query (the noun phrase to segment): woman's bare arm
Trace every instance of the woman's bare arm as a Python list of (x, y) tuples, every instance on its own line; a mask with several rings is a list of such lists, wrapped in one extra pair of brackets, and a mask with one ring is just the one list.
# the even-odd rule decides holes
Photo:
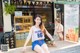
[(50, 33), (46, 30), (46, 29), (45, 27), (46, 34), (51, 40), (52, 42), (54, 40)]
[(32, 34), (32, 30), (33, 32), (32, 28), (31, 26), (31, 28), (28, 35), (26, 39), (26, 41), (24, 45), (25, 46), (26, 46), (31, 38)]

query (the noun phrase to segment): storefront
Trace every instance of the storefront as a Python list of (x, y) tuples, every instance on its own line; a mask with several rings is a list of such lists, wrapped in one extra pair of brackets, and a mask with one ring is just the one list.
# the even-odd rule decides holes
[[(66, 7), (64, 10), (65, 4), (61, 3), (57, 3), (49, 1), (33, 1), (19, 0), (11, 0), (10, 2), (11, 6), (13, 3), (16, 7), (16, 9), (14, 13), (10, 15), (10, 13), (7, 17), (3, 12), (3, 16), (4, 20), (3, 19), (4, 25), (4, 30), (5, 34), (4, 32), (5, 39), (5, 43), (8, 44), (9, 44), (10, 48), (21, 47), (24, 45), (26, 38), (29, 32), (30, 27), (33, 25), (33, 21), (36, 14), (40, 14), (42, 17), (42, 19), (44, 23), (46, 28), (50, 33), (50, 34), (54, 35), (54, 18), (60, 18), (61, 20), (62, 25), (65, 26), (65, 19), (65, 15), (63, 14), (67, 13), (65, 11)], [(45, 41), (49, 41), (49, 38), (46, 37)], [(31, 45), (31, 40), (30, 43), (27, 45)], [(62, 32), (65, 34), (67, 32)], [(64, 40), (65, 38), (66, 40), (65, 36), (64, 34)], [(65, 29), (65, 28), (64, 26), (64, 31)], [(4, 7), (4, 4), (3, 5)]]
[[(46, 28), (50, 33), (51, 34), (53, 35), (54, 33), (54, 2), (48, 1), (33, 1), (19, 0), (3, 0), (2, 2), (1, 0), (1, 4), (0, 2), (2, 9), (3, 13), (1, 12), (0, 16), (2, 14), (4, 15), (2, 17), (4, 18), (2, 18), (0, 17), (1, 22), (0, 20), (1, 25), (0, 23), (0, 25), (4, 28), (0, 28), (4, 31), (2, 31), (3, 33), (3, 39), (1, 38), (0, 42), (2, 39), (3, 41), (3, 43), (1, 41), (1, 44), (10, 44), (9, 45), (10, 48), (21, 47), (24, 45), (26, 38), (29, 32), (30, 27), (33, 25), (33, 21), (36, 14), (40, 14), (42, 16), (42, 20), (44, 23)], [(5, 3), (7, 2), (11, 4), (9, 5), (15, 5), (16, 6), (16, 10), (15, 10), (14, 14), (6, 14), (5, 9)], [(45, 41), (49, 41), (49, 39), (50, 38), (46, 37)], [(27, 45), (31, 45), (31, 41), (30, 43)], [(3, 22), (2, 20), (3, 19)]]
[[(16, 6), (16, 10), (14, 14), (12, 14), (11, 19), (13, 29), (14, 27), (15, 33), (16, 43), (16, 47), (20, 47), (24, 45), (26, 37), (27, 37), (30, 27), (33, 25), (33, 21), (36, 14), (40, 14), (42, 16), (42, 20), (44, 23), (47, 30), (53, 35), (54, 33), (54, 3), (49, 1), (28, 1), (18, 0), (20, 1), (16, 0), (17, 1), (11, 0), (11, 4), (14, 4)], [(50, 38), (46, 37), (45, 41), (49, 41), (49, 39)], [(31, 45), (31, 43), (27, 44), (30, 45)], [(50, 24), (51, 22), (51, 26)]]

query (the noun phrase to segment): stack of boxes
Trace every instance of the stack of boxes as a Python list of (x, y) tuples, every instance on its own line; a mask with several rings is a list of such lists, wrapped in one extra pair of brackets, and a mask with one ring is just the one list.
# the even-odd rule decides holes
[(13, 32), (8, 32), (4, 34), (4, 43), (9, 45), (9, 48), (15, 48), (15, 37)]
[[(15, 34), (16, 40), (16, 47), (23, 47), (25, 42), (28, 35), (28, 32), (24, 33), (19, 33)], [(27, 44), (30, 45), (31, 45), (31, 43)]]

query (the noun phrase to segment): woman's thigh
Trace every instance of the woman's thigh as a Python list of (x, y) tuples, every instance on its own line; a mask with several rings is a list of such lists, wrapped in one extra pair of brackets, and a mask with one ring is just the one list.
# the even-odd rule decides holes
[(48, 48), (47, 44), (43, 44), (41, 47), (44, 51), (46, 53), (50, 53), (49, 49)]
[(34, 49), (34, 51), (36, 51), (38, 53), (44, 53), (44, 50), (38, 45), (36, 45)]

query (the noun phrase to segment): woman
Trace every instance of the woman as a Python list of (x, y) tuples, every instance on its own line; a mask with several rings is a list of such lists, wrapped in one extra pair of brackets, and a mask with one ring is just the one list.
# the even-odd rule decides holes
[(42, 19), (40, 15), (36, 15), (35, 19), (34, 20), (34, 26), (31, 27), (29, 34), (24, 45), (25, 50), (27, 48), (25, 48), (28, 43), (31, 37), (32, 39), (32, 50), (37, 52), (38, 53), (50, 53), (48, 49), (47, 45), (44, 40), (45, 39), (45, 35), (43, 34), (45, 34), (50, 38), (53, 43), (54, 46), (54, 40), (50, 34), (48, 32), (42, 23)]
[(58, 40), (63, 40), (63, 25), (61, 24), (61, 20), (58, 18), (56, 18), (55, 21), (55, 27), (54, 36), (55, 34), (54, 39), (57, 40), (60, 39)]

